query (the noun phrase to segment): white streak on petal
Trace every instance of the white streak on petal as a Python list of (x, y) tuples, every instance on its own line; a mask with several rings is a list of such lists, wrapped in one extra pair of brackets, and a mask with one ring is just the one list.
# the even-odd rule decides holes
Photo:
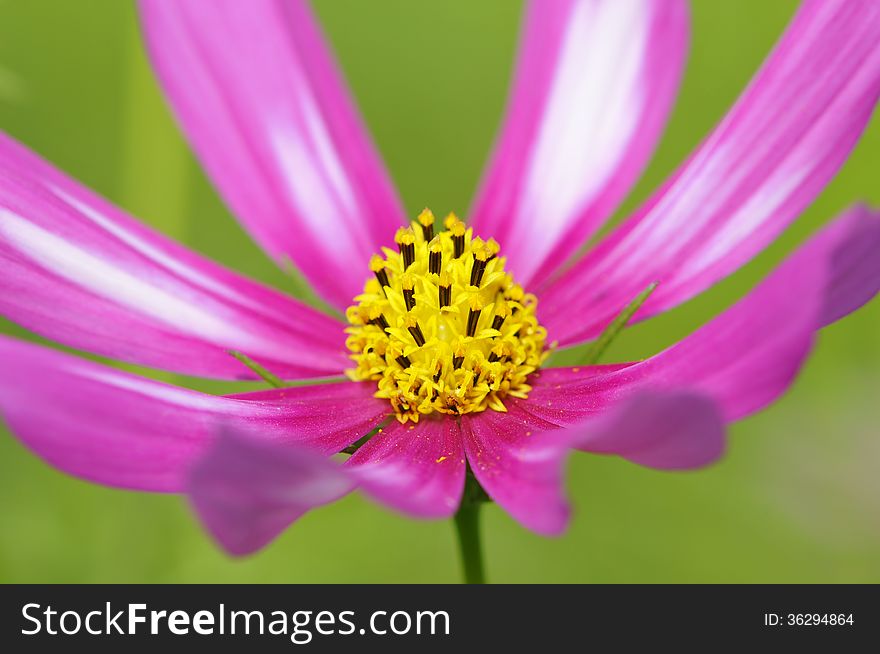
[[(358, 208), (354, 192), (345, 174), (345, 170), (319, 112), (312, 102), (304, 98), (301, 105), (311, 143), (304, 142), (299, 132), (294, 132), (285, 126), (285, 121), (273, 121), (269, 126), (269, 137), (273, 152), (284, 175), (285, 191), (290, 202), (296, 206), (303, 221), (302, 226), (310, 230), (315, 238), (327, 243), (336, 243), (336, 247), (328, 248), (327, 255), (336, 255), (336, 264), (345, 267), (350, 265), (349, 254), (355, 246), (353, 234), (360, 231), (360, 225), (357, 221)], [(350, 231), (338, 229), (338, 222), (326, 219), (331, 215), (344, 215), (350, 218)]]
[(161, 249), (156, 247), (136, 234), (127, 230), (117, 222), (107, 217), (92, 207), (82, 202), (59, 187), (49, 184), (49, 189), (58, 197), (102, 229), (111, 234), (125, 244), (174, 273), (214, 293), (237, 301), (254, 309), (265, 310), (265, 306), (254, 303), (248, 296), (242, 294), (176, 259), (168, 255)]
[(177, 330), (219, 343), (234, 344), (238, 347), (248, 347), (250, 352), (263, 352), (265, 344), (251, 338), (248, 333), (197, 306), (110, 263), (17, 215), (6, 209), (0, 209), (0, 233), (24, 255), (52, 273), (67, 279), (74, 284), (173, 327)]
[(626, 152), (625, 146), (637, 129), (642, 100), (643, 85), (638, 82), (645, 60), (644, 48), (647, 43), (650, 15), (640, 0), (619, 0), (603, 3), (581, 2), (571, 17), (559, 56), (560, 65), (553, 80), (545, 118), (542, 122), (534, 156), (527, 175), (526, 201), (520, 206), (519, 213), (534, 217), (518, 222), (528, 234), (519, 238), (528, 243), (537, 261), (552, 247), (560, 226), (547, 224), (551, 220), (563, 224), (573, 208), (588, 202), (607, 181)]

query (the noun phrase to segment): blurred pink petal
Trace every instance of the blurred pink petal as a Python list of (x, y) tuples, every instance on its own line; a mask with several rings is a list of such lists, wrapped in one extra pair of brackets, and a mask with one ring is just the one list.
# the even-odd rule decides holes
[(613, 317), (652, 281), (660, 285), (636, 315), (642, 319), (684, 302), (731, 272), (761, 250), (813, 200), (843, 163), (868, 121), (880, 93), (880, 3), (851, 0), (813, 0), (805, 3), (762, 70), (718, 128), (651, 200), (563, 276), (543, 289), (539, 314), (551, 337), (564, 346), (595, 337)]
[(688, 40), (688, 12), (684, 0), (532, 0), (528, 7), (513, 86), (508, 104), (507, 115), (472, 214), (473, 227), (480, 236), (497, 238), (519, 283), (537, 285), (558, 267), (611, 215), (650, 157), (674, 99), (684, 63)]
[(310, 10), (305, 0), (192, 0), (185, 2), (141, 0), (140, 9), (150, 54), (172, 106), (202, 162), (232, 210), (266, 251), (282, 265), (290, 258), (324, 298), (337, 307), (344, 309), (362, 288), (368, 261), (379, 246), (391, 244), (394, 231), (402, 223), (402, 212), (394, 190), (364, 127)]
[(359, 449), (346, 464), (363, 486), (364, 490), (383, 503), (400, 511), (422, 518), (439, 518), (452, 516), (459, 504), (464, 486), (465, 465), (459, 424), (454, 420), (442, 419), (438, 420), (425, 417), (417, 425), (403, 425), (395, 420), (391, 422)]
[(310, 509), (337, 500), (354, 488), (354, 480), (331, 460), (301, 447), (278, 447), (254, 437), (232, 432), (227, 429), (193, 469), (187, 487), (191, 503), (205, 527), (226, 551), (237, 556), (249, 554), (265, 546)]
[(66, 176), (5, 135), (0, 135), (0, 314), (41, 335), (64, 344), (114, 358), (188, 374), (233, 379), (254, 378), (254, 374), (227, 353), (230, 348), (244, 352), (280, 376), (288, 379), (339, 375), (347, 364), (341, 323), (275, 291), (221, 267), (154, 232)]
[(466, 452), (474, 474), (489, 496), (525, 527), (544, 535), (560, 535), (566, 527), (571, 513), (564, 491), (564, 465), (572, 447), (603, 454), (616, 454), (633, 462), (656, 468), (677, 469), (701, 466), (713, 461), (723, 452), (725, 428), (715, 404), (705, 396), (683, 392), (638, 391), (592, 419), (576, 423), (568, 429), (560, 429), (558, 424), (545, 419), (529, 400), (513, 400), (508, 403), (508, 413), (486, 412), (463, 417), (462, 424)]
[(340, 451), (377, 425), (388, 412), (388, 403), (372, 397), (374, 391), (366, 385), (348, 382), (260, 392), (232, 397), (212, 396), (146, 379), (15, 339), (0, 336), (0, 414), (21, 442), (55, 467), (74, 476), (111, 486), (163, 492), (180, 492), (189, 466), (205, 452), (220, 424), (258, 432), (265, 440), (284, 445), (297, 444), (324, 454)]
[(684, 391), (640, 390), (627, 397), (602, 416), (572, 428), (570, 444), (584, 451), (605, 454), (614, 454), (638, 464), (658, 469), (677, 470), (701, 467), (713, 462), (723, 454), (726, 446), (726, 430), (717, 405), (706, 395)]
[[(598, 418), (635, 391), (685, 392), (704, 396), (715, 403), (724, 422), (736, 421), (766, 406), (787, 390), (810, 350), (816, 330), (858, 308), (880, 292), (880, 215), (858, 206), (839, 217), (798, 249), (744, 299), (680, 342), (647, 360), (600, 375), (589, 368), (560, 368), (541, 370), (533, 376), (533, 390), (523, 405), (535, 417), (560, 426), (572, 426), (584, 420)], [(581, 444), (588, 450), (589, 440)]]
[(267, 442), (262, 433), (255, 435), (223, 428), (224, 434), (194, 467), (187, 488), (191, 500), (206, 528), (226, 550), (235, 555), (248, 554), (266, 545), (308, 510), (335, 500), (359, 487), (384, 504), (419, 518), (446, 518), (457, 510), (464, 484), (464, 461), (458, 424), (450, 420), (426, 420), (415, 426), (406, 426), (394, 421), (363, 445), (343, 466), (300, 444), (283, 445)]
[(825, 292), (818, 318), (820, 327), (830, 325), (860, 308), (876, 296), (880, 289), (880, 212), (865, 205), (856, 205), (826, 226), (805, 247), (812, 250), (812, 254), (800, 254), (796, 252), (791, 258), (800, 256), (824, 259), (827, 275), (825, 282)]

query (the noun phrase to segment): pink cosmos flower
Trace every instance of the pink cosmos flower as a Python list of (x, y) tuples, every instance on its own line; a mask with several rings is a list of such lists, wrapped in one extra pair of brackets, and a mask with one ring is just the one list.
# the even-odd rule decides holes
[[(447, 232), (435, 233), (431, 214), (403, 232), (404, 212), (304, 0), (140, 1), (151, 58), (180, 123), (224, 199), (257, 241), (280, 264), (294, 263), (329, 305), (346, 312), (350, 325), (220, 266), (150, 230), (6, 136), (0, 140), (0, 313), (38, 334), (72, 348), (179, 373), (227, 380), (258, 377), (229, 353), (236, 350), (286, 381), (331, 377), (348, 371), (353, 380), (217, 397), (175, 387), (10, 338), (0, 338), (0, 410), (14, 433), (39, 456), (66, 473), (114, 487), (188, 494), (208, 529), (229, 552), (242, 555), (263, 546), (306, 511), (359, 488), (388, 506), (417, 517), (450, 517), (459, 506), (469, 468), (486, 493), (523, 525), (542, 534), (559, 534), (570, 516), (562, 487), (563, 462), (572, 449), (614, 455), (661, 470), (707, 465), (725, 450), (725, 425), (767, 406), (789, 386), (810, 350), (818, 330), (861, 306), (880, 289), (880, 217), (868, 208), (854, 207), (811, 238), (740, 302), (677, 344), (642, 362), (536, 370), (550, 342), (564, 348), (597, 338), (650, 283), (658, 284), (633, 317), (642, 321), (694, 297), (753, 257), (802, 212), (842, 164), (869, 119), (880, 92), (880, 5), (870, 0), (807, 0), (765, 64), (719, 126), (643, 206), (579, 259), (571, 259), (617, 207), (649, 158), (671, 108), (685, 59), (689, 20), (683, 0), (534, 0), (528, 7), (509, 107), (489, 166), (469, 215), (470, 232), (452, 217)], [(401, 250), (370, 258), (395, 240)], [(334, 456), (361, 443), (344, 463)]]

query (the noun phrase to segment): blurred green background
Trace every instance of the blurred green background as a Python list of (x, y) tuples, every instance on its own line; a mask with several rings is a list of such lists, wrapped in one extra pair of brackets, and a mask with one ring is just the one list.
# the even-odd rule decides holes
[[(577, 514), (566, 537), (548, 540), (526, 532), (494, 505), (484, 512), (489, 578), (501, 582), (880, 582), (880, 337), (880, 301), (875, 303), (826, 331), (797, 384), (777, 405), (733, 427), (729, 456), (708, 470), (683, 474), (657, 473), (611, 458), (575, 454), (569, 465), (569, 490)], [(289, 291), (295, 288), (245, 236), (215, 195), (173, 124), (145, 60), (132, 4), (122, 0), (0, 0), (0, 127), (158, 229), (231, 266)], [(5, 433), (0, 434), (0, 582), (457, 582), (458, 562), (450, 523), (406, 520), (356, 496), (308, 515), (265, 551), (243, 561), (228, 560), (204, 535), (181, 498), (111, 490), (75, 480), (48, 468)], [(521, 8), (511, 0), (420, 2), (405, 0), (324, 0), (314, 3), (410, 212), (427, 205), (439, 212), (466, 210), (502, 111)], [(657, 155), (620, 214), (640, 202), (713, 126), (749, 79), (794, 11), (794, 0), (694, 1), (693, 40), (682, 92)], [(615, 359), (649, 355), (680, 337), (739, 297), (807, 234), (857, 198), (880, 203), (880, 123), (875, 119), (847, 165), (808, 212), (775, 245), (740, 273), (684, 307), (628, 331), (608, 353)], [(0, 321), (1, 331), (25, 336), (21, 330)], [(220, 387), (164, 376), (207, 390)]]

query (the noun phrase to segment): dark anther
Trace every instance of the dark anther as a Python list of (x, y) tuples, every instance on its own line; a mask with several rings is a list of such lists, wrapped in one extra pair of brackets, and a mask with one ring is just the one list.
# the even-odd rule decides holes
[(405, 271), (414, 261), (415, 257), (415, 238), (411, 229), (407, 229), (401, 228), (395, 236), (395, 240), (398, 245), (400, 253), (402, 257)]
[(499, 331), (505, 320), (505, 316), (501, 315), (494, 315), (493, 322), (491, 328)]
[(465, 243), (465, 236), (463, 232), (462, 234), (458, 235), (453, 234), (452, 238), (454, 247), (454, 259), (460, 257), (464, 251)]
[(479, 286), (486, 268), (487, 262), (486, 260), (482, 260), (475, 255), (471, 272), (470, 283), (473, 286)]
[(385, 261), (378, 255), (374, 255), (370, 261), (370, 268), (374, 273), (382, 291), (387, 296), (387, 292), (385, 291), (385, 287), (390, 287), (390, 283), (385, 265)]
[(410, 332), (418, 346), (421, 346), (425, 344), (425, 339), (418, 323), (414, 325), (408, 327), (408, 331)]
[(451, 233), (454, 246), (454, 258), (458, 258), (464, 252), (466, 228), (465, 224), (461, 221), (451, 212), (446, 218), (444, 222), (445, 226)]
[(383, 269), (374, 272), (377, 279), (384, 291), (384, 287), (390, 287), (390, 283), (388, 278), (387, 271), (384, 267)]
[(383, 314), (380, 314), (375, 318), (370, 321), (384, 331), (389, 328), (389, 324)]
[(441, 284), (438, 288), (439, 300), (439, 304), (440, 308), (441, 308), (451, 305), (451, 292), (452, 288), (451, 284), (445, 286)]
[(441, 270), (442, 258), (442, 251), (439, 250), (435, 251), (432, 249), (429, 254), (429, 272), (435, 274), (439, 275)]
[(407, 310), (410, 311), (415, 305), (414, 290), (415, 280), (411, 273), (404, 273), (401, 278), (400, 281), (402, 292)]
[(402, 291), (406, 307), (408, 311), (412, 310), (416, 303), (414, 296), (414, 289), (410, 288), (410, 289), (403, 288)]
[(427, 208), (422, 211), (418, 217), (418, 221), (422, 227), (424, 238), (426, 242), (431, 241), (434, 235), (434, 230), (433, 226), (435, 221), (435, 215)]
[(472, 304), (472, 306), (469, 310), (467, 322), (467, 335), (471, 337), (475, 335), (482, 308), (476, 308), (480, 305)]
[(403, 256), (404, 269), (406, 269), (414, 262), (415, 256), (415, 243), (401, 243), (399, 247), (402, 258)]

